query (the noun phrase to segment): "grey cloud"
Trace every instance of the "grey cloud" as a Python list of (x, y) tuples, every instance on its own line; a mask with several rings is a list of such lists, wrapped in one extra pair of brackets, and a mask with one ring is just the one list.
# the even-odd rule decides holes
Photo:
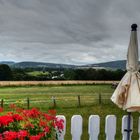
[(127, 48), (129, 42), (130, 30), (130, 26), (134, 21), (140, 26), (140, 20), (139, 15), (140, 11), (139, 7), (140, 3), (138, 0), (131, 1), (119, 0), (115, 1), (107, 0), (0, 0), (0, 43), (1, 48), (0, 53), (0, 60), (10, 60), (21, 61), (25, 60), (34, 61), (34, 60), (38, 61), (59, 63), (62, 62), (72, 64), (85, 64), (122, 59), (126, 58), (126, 54)]
[[(5, 22), (1, 28), (4, 29), (5, 27), (5, 32), (2, 34), (11, 34), (11, 36), (14, 36), (20, 40), (29, 40), (33, 41), (36, 40), (40, 41), (45, 40), (47, 44), (48, 43), (81, 43), (90, 42), (91, 38), (90, 36), (96, 37), (99, 33), (100, 35), (102, 31), (96, 31), (96, 29), (103, 28), (103, 26), (98, 23), (99, 21), (98, 22), (99, 16), (101, 19), (101, 11), (96, 11), (97, 7), (95, 6), (99, 4), (94, 3), (90, 0), (84, 1), (86, 0), (79, 0), (81, 1), (75, 0), (71, 0), (70, 2), (67, 0), (51, 0), (51, 2), (47, 0), (47, 1), (40, 1), (39, 6), (36, 1), (32, 2), (34, 1), (29, 0), (29, 2), (25, 1), (23, 3), (16, 0), (12, 0), (8, 4), (9, 0), (6, 0), (5, 5), (3, 9), (3, 11), (8, 8), (10, 8), (9, 12), (3, 12), (3, 16), (8, 16), (8, 19), (5, 20)], [(31, 8), (27, 10), (26, 6), (31, 5), (31, 3), (33, 3)], [(24, 5), (25, 9), (20, 9), (21, 5)], [(97, 12), (97, 16), (93, 17), (95, 14), (95, 12)], [(94, 28), (93, 25), (97, 25)], [(102, 7), (100, 10), (103, 9)]]

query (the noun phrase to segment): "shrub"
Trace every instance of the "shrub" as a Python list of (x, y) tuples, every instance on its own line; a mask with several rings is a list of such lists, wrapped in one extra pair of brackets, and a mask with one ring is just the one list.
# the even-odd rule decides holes
[[(35, 108), (29, 109), (31, 110), (27, 110), (20, 108), (19, 108), (14, 105), (10, 105), (12, 111), (0, 116), (0, 140), (57, 140), (57, 135), (56, 131), (60, 132), (60, 134), (63, 130), (63, 120), (58, 120), (56, 117), (56, 111), (54, 110), (49, 110), (48, 113), (46, 113), (42, 112)], [(2, 107), (0, 110), (1, 112), (3, 111)], [(0, 113), (2, 114), (4, 113)]]

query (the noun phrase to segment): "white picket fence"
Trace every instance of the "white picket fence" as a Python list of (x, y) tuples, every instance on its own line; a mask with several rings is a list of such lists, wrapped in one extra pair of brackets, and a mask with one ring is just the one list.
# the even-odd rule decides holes
[[(90, 116), (89, 117), (88, 128), (89, 140), (98, 140), (98, 138), (100, 131), (100, 117), (97, 115), (92, 115)], [(81, 140), (82, 131), (83, 123), (83, 119), (81, 115), (73, 115), (71, 119), (71, 130), (72, 140)], [(105, 128), (106, 140), (115, 140), (116, 130), (116, 125), (117, 119), (115, 115), (107, 115), (105, 121)], [(127, 129), (127, 120), (128, 116), (126, 114), (122, 119), (122, 140), (127, 140), (127, 132), (124, 130)], [(65, 116), (61, 115), (58, 115), (57, 118), (59, 119), (63, 119), (64, 121), (64, 129), (62, 133), (58, 133), (59, 137), (59, 139), (57, 140), (64, 140), (64, 138), (66, 131), (66, 120)], [(139, 119), (138, 126), (138, 131), (140, 137), (140, 117)], [(131, 130), (133, 127), (133, 119), (131, 116)], [(131, 132), (130, 136), (130, 140), (131, 140), (131, 137), (133, 132)], [(138, 139), (140, 140), (140, 138)]]

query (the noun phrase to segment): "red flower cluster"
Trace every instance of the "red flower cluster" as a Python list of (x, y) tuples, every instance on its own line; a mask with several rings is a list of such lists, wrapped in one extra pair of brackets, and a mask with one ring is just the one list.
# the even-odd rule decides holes
[[(0, 116), (0, 140), (42, 140), (51, 139), (55, 140), (56, 138), (56, 130), (59, 130), (57, 131), (62, 132), (63, 128), (63, 120), (58, 120), (56, 117), (56, 111), (52, 110), (49, 110), (48, 113), (46, 113), (42, 112), (35, 108), (33, 108), (30, 110), (25, 110), (17, 108), (16, 106), (12, 104), (10, 107), (14, 110), (2, 116)], [(0, 109), (1, 112), (4, 109)]]
[(25, 116), (31, 118), (36, 118), (40, 116), (41, 114), (41, 112), (35, 108), (30, 109), (32, 110), (23, 110), (24, 117)]
[(2, 139), (7, 140), (17, 140), (15, 139), (23, 140), (28, 136), (28, 132), (25, 130), (20, 130), (19, 132), (13, 131), (5, 131), (2, 135)]
[(0, 116), (0, 127), (6, 126), (10, 124), (10, 123), (14, 121), (12, 117), (7, 115), (3, 116)]

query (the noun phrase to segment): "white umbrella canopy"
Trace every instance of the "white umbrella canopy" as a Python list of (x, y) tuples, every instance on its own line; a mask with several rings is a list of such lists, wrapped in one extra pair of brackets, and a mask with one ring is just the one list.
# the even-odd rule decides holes
[(132, 28), (131, 33), (130, 40), (128, 48), (127, 58), (127, 62), (126, 66), (127, 72), (122, 79), (118, 85), (111, 98), (111, 100), (121, 108), (124, 110), (126, 110), (129, 112), (140, 111), (140, 73), (138, 72), (139, 68), (138, 55), (138, 49), (137, 32), (137, 26), (138, 25), (134, 24), (130, 27)]

